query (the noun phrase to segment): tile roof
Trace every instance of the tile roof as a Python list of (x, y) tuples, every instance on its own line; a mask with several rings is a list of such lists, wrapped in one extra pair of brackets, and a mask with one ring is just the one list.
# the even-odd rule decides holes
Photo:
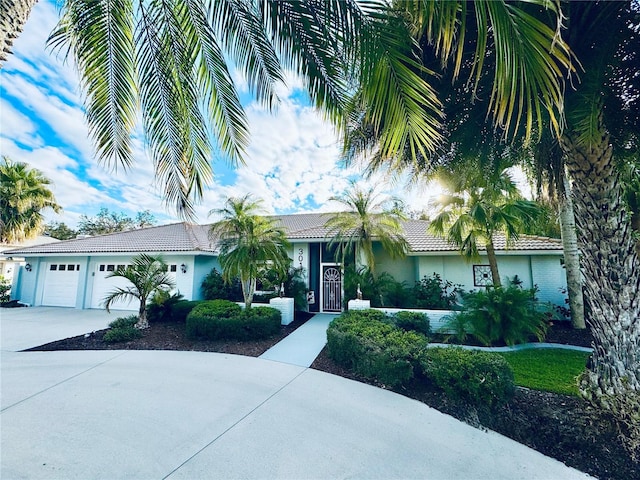
[[(215, 252), (215, 246), (210, 241), (208, 235), (210, 225), (197, 225), (184, 223), (179, 223), (92, 237), (64, 241), (46, 245), (40, 245), (13, 250), (5, 253), (21, 254), (106, 253), (164, 252), (183, 252), (192, 251)], [(325, 240), (330, 231), (323, 225), (331, 214), (323, 213), (281, 215), (272, 217), (287, 233), (288, 238), (292, 240)], [(420, 220), (408, 220), (403, 224), (406, 238), (413, 253), (440, 252), (453, 252), (458, 250), (443, 239), (427, 233), (428, 222)], [(561, 240), (532, 236), (522, 235), (508, 250), (513, 251), (562, 251)], [(504, 235), (497, 235), (494, 241), (496, 250), (507, 250)]]

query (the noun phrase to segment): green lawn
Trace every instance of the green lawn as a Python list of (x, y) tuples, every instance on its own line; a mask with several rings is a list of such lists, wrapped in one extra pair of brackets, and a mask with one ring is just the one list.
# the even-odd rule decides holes
[(575, 396), (578, 396), (577, 378), (584, 369), (589, 353), (559, 349), (529, 349), (513, 352), (501, 353), (513, 369), (516, 384), (528, 388)]

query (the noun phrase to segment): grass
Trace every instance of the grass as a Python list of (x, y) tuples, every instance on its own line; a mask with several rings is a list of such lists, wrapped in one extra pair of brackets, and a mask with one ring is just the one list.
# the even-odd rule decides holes
[(513, 369), (516, 384), (528, 388), (568, 395), (578, 396), (577, 378), (584, 370), (589, 354), (584, 352), (560, 349), (530, 349), (513, 352), (501, 353)]

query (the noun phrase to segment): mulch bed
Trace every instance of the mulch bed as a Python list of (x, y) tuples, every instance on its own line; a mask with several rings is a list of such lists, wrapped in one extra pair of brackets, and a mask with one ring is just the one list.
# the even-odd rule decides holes
[[(518, 388), (514, 397), (507, 405), (495, 411), (477, 411), (467, 406), (454, 403), (439, 391), (422, 382), (416, 382), (396, 392), (417, 400), (479, 428), (489, 428), (561, 461), (570, 466), (604, 480), (640, 480), (640, 464), (633, 461), (620, 442), (618, 429), (614, 420), (579, 398), (526, 389)], [(106, 344), (102, 339), (105, 329), (88, 335), (69, 338), (30, 349), (31, 351), (124, 349), (147, 350), (185, 350), (236, 354), (257, 357), (303, 324), (311, 315), (297, 315), (295, 322), (283, 327), (279, 335), (266, 340), (247, 342), (225, 341), (196, 341), (185, 339), (184, 324), (168, 323), (154, 324), (143, 332), (143, 337), (133, 341), (115, 344)], [(565, 324), (556, 324), (549, 330), (546, 342), (591, 346), (591, 336), (588, 331), (575, 331)], [(335, 364), (323, 350), (310, 368), (381, 387), (386, 387), (358, 377), (351, 372)]]

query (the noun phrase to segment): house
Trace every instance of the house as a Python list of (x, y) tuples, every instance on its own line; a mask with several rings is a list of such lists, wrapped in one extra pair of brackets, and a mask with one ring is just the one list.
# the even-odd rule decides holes
[(19, 267), (25, 263), (23, 258), (19, 256), (15, 256), (7, 255), (6, 252), (26, 247), (46, 244), (59, 242), (60, 240), (44, 235), (40, 235), (34, 238), (25, 240), (23, 242), (15, 243), (8, 243), (0, 244), (0, 275), (7, 281), (12, 282), (14, 272), (18, 270)]
[[(132, 257), (139, 253), (162, 254), (179, 291), (187, 299), (201, 299), (200, 286), (203, 279), (214, 267), (220, 269), (216, 249), (208, 234), (210, 226), (177, 223), (136, 230), (17, 249), (6, 253), (26, 258), (26, 263), (14, 278), (13, 297), (26, 304), (86, 308), (102, 308), (102, 298), (124, 279), (106, 277), (121, 265), (127, 265)], [(410, 254), (404, 259), (391, 259), (382, 248), (374, 243), (377, 272), (387, 271), (398, 281), (414, 282), (435, 273), (467, 290), (480, 288), (492, 282), (486, 256), (471, 264), (467, 263), (452, 245), (427, 233), (428, 221), (409, 220), (404, 223), (405, 236), (410, 246)], [(338, 312), (343, 308), (343, 282), (340, 264), (328, 248), (328, 231), (324, 226), (328, 214), (298, 214), (274, 217), (286, 231), (291, 244), (290, 256), (294, 266), (305, 269), (311, 311)], [(504, 237), (496, 237), (495, 244), (500, 272), (503, 277), (518, 276), (524, 288), (539, 287), (539, 299), (561, 305), (565, 302), (566, 278), (562, 263), (562, 246), (559, 240), (540, 237), (523, 236), (507, 250)]]

